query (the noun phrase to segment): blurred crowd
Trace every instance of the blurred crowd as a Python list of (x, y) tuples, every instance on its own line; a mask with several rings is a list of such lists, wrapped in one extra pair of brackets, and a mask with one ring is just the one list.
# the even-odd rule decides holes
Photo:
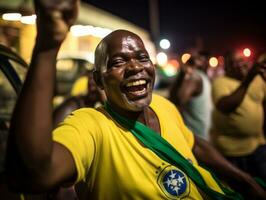
[(265, 103), (266, 53), (259, 55), (255, 58), (251, 59), (245, 56), (242, 52), (231, 50), (225, 53), (224, 58), (223, 75), (214, 76), (207, 73), (210, 67), (208, 62), (209, 58), (207, 54), (199, 52), (191, 56), (186, 63), (181, 66), (174, 83), (170, 87), (168, 98), (177, 106), (181, 113), (187, 126), (192, 130), (192, 132), (209, 141), (229, 160), (237, 166), (246, 171), (254, 176), (260, 176), (265, 180), (266, 165), (265, 164)]

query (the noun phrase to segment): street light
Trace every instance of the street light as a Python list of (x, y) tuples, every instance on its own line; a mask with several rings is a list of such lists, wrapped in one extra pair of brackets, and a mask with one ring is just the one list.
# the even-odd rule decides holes
[(192, 55), (188, 53), (184, 53), (181, 57), (181, 60), (183, 64), (184, 64), (188, 61), (191, 56)]
[(218, 66), (219, 62), (218, 64), (218, 59), (215, 57), (211, 57), (209, 60), (209, 65), (214, 68)]
[(168, 49), (170, 46), (171, 45), (169, 40), (165, 39), (162, 39), (159, 44), (162, 49)]
[(168, 58), (168, 56), (163, 52), (159, 52), (161, 53), (158, 53), (156, 57), (158, 65), (163, 66), (166, 64), (167, 64)]
[(251, 50), (249, 48), (245, 48), (243, 51), (244, 56), (246, 57), (250, 57), (251, 55)]

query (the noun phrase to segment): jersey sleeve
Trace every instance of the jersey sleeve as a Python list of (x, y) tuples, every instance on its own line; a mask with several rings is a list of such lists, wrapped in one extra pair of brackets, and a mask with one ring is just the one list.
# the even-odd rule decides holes
[(88, 115), (83, 117), (84, 114), (78, 112), (74, 112), (65, 119), (53, 132), (53, 140), (58, 143), (66, 147), (70, 152), (73, 158), (76, 168), (77, 172), (76, 183), (84, 179), (85, 179), (87, 173), (91, 165), (95, 155), (96, 151), (95, 142), (95, 138), (94, 136), (97, 131), (95, 127), (94, 119)]

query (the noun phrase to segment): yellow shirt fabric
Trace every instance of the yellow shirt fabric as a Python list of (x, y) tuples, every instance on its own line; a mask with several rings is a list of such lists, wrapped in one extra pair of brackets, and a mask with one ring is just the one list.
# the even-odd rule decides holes
[[(203, 199), (191, 179), (186, 176), (184, 172), (161, 159), (153, 152), (149, 149), (145, 147), (127, 130), (113, 120), (103, 108), (94, 109), (90, 108), (84, 108), (76, 111), (65, 120), (54, 132), (53, 136), (55, 141), (67, 147), (73, 156), (76, 165), (77, 173), (77, 181), (86, 180), (92, 198), (101, 200), (108, 199), (123, 199), (127, 200), (131, 199), (138, 200), (149, 199), (153, 200), (186, 198), (187, 199)], [(153, 95), (153, 99), (150, 106), (154, 111), (159, 119), (161, 131), (161, 136), (176, 148), (184, 157), (188, 159), (194, 164), (205, 179), (208, 185), (217, 191), (221, 192), (219, 187), (207, 171), (198, 166), (197, 162), (191, 151), (194, 143), (194, 136), (184, 124), (175, 106), (165, 99), (157, 95)]]
[(71, 96), (86, 95), (88, 92), (88, 86), (89, 88), (88, 84), (89, 80), (88, 81), (88, 76), (82, 76), (76, 80), (73, 85), (71, 91)]
[[(251, 153), (261, 144), (265, 144), (265, 139), (263, 135), (263, 102), (266, 96), (266, 84), (260, 76), (256, 76), (249, 86), (246, 94), (242, 102), (235, 112), (226, 115), (219, 111), (215, 107), (213, 114), (213, 126), (211, 130), (211, 137), (215, 145), (224, 155), (229, 156), (243, 156), (247, 155)], [(225, 77), (220, 77), (214, 80), (212, 89), (212, 93), (214, 104), (217, 104), (221, 97), (226, 96), (232, 93), (241, 83), (240, 81), (224, 76)]]

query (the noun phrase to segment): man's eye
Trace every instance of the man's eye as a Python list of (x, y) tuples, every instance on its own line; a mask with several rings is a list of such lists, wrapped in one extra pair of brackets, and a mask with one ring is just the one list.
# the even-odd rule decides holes
[(139, 59), (140, 62), (149, 62), (150, 60), (150, 58), (146, 56), (141, 56)]
[(118, 66), (123, 64), (126, 62), (123, 60), (116, 60), (112, 62), (111, 65), (114, 66)]

